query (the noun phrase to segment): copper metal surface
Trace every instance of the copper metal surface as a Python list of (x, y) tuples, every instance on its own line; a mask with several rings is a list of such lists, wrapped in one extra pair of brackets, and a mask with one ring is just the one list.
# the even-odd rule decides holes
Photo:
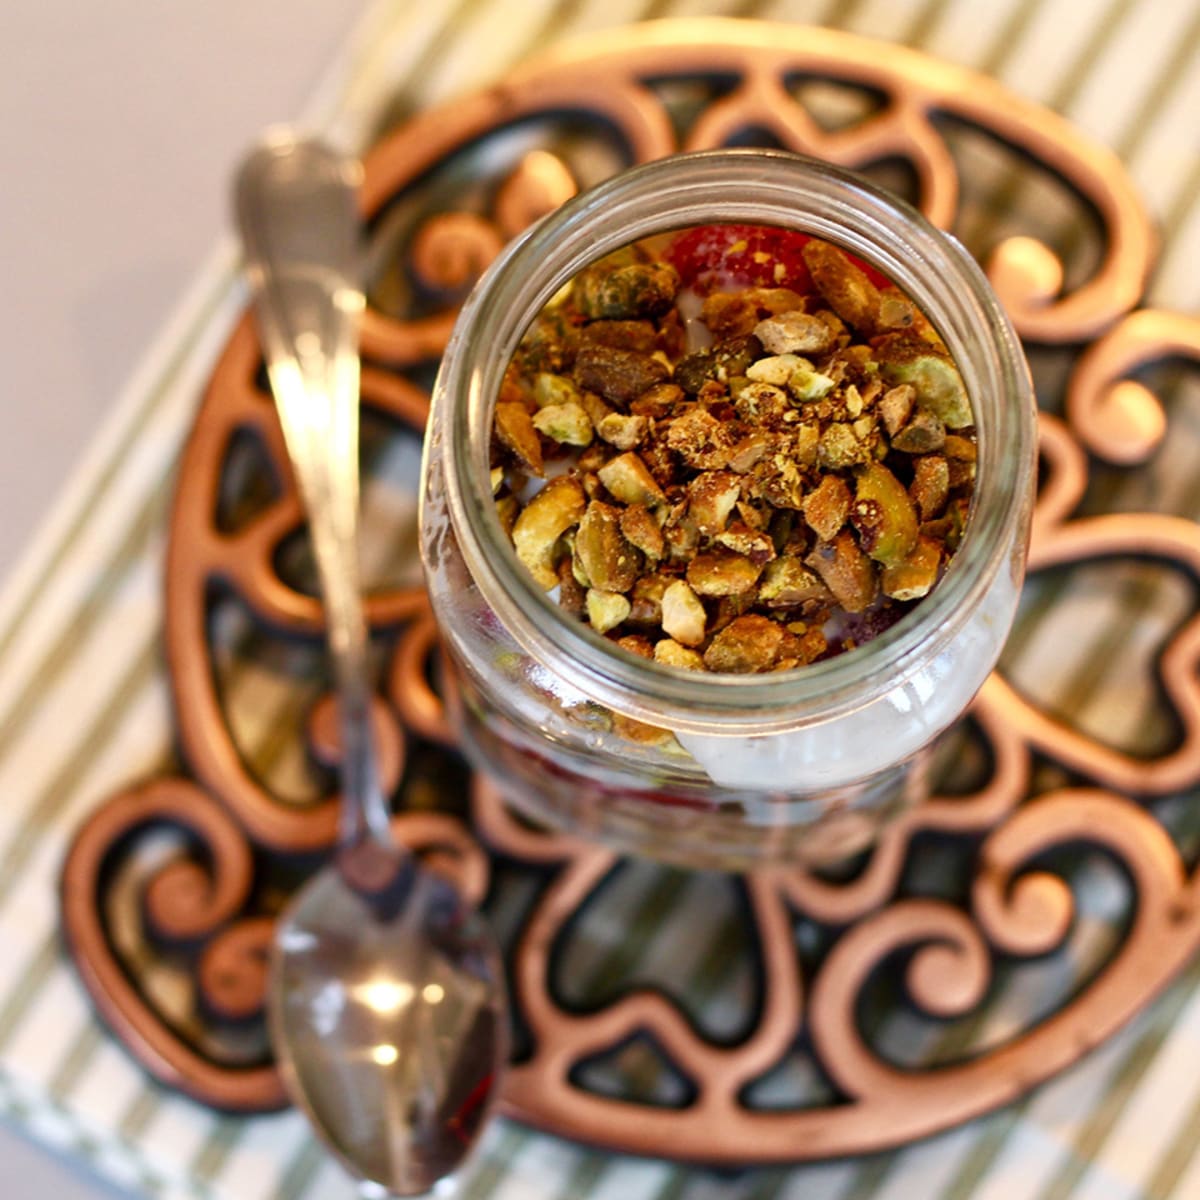
[[(1200, 942), (1199, 881), (1144, 801), (1200, 782), (1200, 618), (1193, 616), (1171, 637), (1159, 664), (1162, 686), (1183, 733), (1175, 746), (1152, 758), (1133, 758), (1040, 711), (997, 674), (984, 686), (972, 714), (991, 751), (990, 776), (972, 794), (933, 800), (903, 815), (847, 883), (783, 867), (760, 870), (746, 884), (765, 988), (756, 1027), (733, 1045), (706, 1040), (669, 995), (639, 988), (589, 1013), (566, 1007), (551, 987), (552, 944), (615, 863), (608, 851), (530, 829), (509, 815), (486, 780), (473, 780), (474, 832), (504, 858), (551, 872), (512, 949), (515, 1000), (533, 1046), (508, 1077), (506, 1112), (561, 1134), (640, 1153), (719, 1162), (790, 1161), (872, 1151), (931, 1133), (1013, 1100), (1095, 1046), (1164, 988)], [(1200, 322), (1165, 312), (1134, 311), (1153, 258), (1150, 226), (1120, 164), (1057, 117), (962, 69), (836, 32), (742, 22), (662, 22), (590, 39), (522, 68), (498, 86), (421, 116), (385, 138), (369, 157), (362, 207), (377, 226), (445, 162), (490, 145), (539, 114), (571, 112), (616, 132), (630, 162), (754, 135), (855, 168), (898, 157), (913, 166), (921, 208), (939, 224), (955, 227), (962, 179), (939, 122), (948, 115), (1014, 148), (1060, 177), (1103, 224), (1103, 247), (1088, 276), (1063, 291), (1064, 268), (1055, 252), (1032, 236), (1005, 237), (985, 253), (990, 276), (1028, 344), (1090, 344), (1071, 371), (1064, 419), (1042, 415), (1043, 478), (1035, 520), (1031, 570), (1131, 554), (1160, 559), (1200, 577), (1200, 532), (1191, 521), (1156, 514), (1073, 516), (1088, 482), (1088, 453), (1129, 466), (1149, 459), (1165, 433), (1164, 407), (1130, 372), (1164, 355), (1200, 360)], [(181, 464), (167, 559), (166, 643), (178, 734), (190, 777), (158, 780), (111, 798), (79, 829), (63, 872), (63, 922), (81, 976), (108, 1025), (155, 1077), (219, 1108), (254, 1112), (283, 1104), (282, 1089), (264, 1053), (220, 1056), (157, 1007), (110, 920), (110, 880), (161, 823), (184, 833), (187, 845), (151, 875), (139, 906), (144, 935), (188, 964), (202, 1024), (252, 1024), (261, 1018), (263, 950), (280, 897), (260, 879), (270, 863), (309, 863), (334, 839), (334, 797), (309, 806), (280, 803), (242, 761), (217, 684), (209, 616), (213, 584), (235, 594), (260, 624), (315, 643), (321, 624), (318, 604), (280, 577), (275, 552), (300, 521), (272, 408), (256, 380), (260, 356), (248, 318), (234, 332), (215, 370)], [(1075, 843), (1103, 848), (1131, 878), (1136, 902), (1131, 923), (1103, 968), (1059, 1010), (976, 1057), (926, 1070), (897, 1068), (875, 1050), (855, 1015), (867, 977), (898, 949), (911, 948), (902, 980), (912, 1004), (933, 1017), (963, 1016), (981, 1004), (1000, 958), (1026, 960), (1059, 946), (1071, 926), (1075, 898), (1063, 877), (1026, 865), (1052, 847)], [(425, 294), (459, 294), (508, 239), (585, 184), (552, 145), (523, 146), (487, 198), (470, 211), (431, 210), (402, 238), (411, 277)], [(373, 628), (393, 638), (377, 713), (387, 786), (395, 791), (405, 774), (405, 738), (447, 746), (452, 740), (436, 690), (436, 637), (422, 590), (381, 591), (369, 604)], [(419, 429), (428, 398), (410, 369), (437, 360), (454, 320), (450, 301), (399, 317), (374, 309), (364, 326), (365, 404)], [(660, 1107), (585, 1090), (571, 1068), (635, 1033), (647, 1033), (696, 1088), (686, 1108)], [(216, 521), (226, 448), (237, 429), (258, 438), (282, 487), (254, 519), (230, 532)], [(742, 1091), (805, 1037), (838, 1102), (768, 1112), (747, 1106)], [(488, 861), (466, 827), (448, 816), (418, 811), (396, 817), (397, 833), (436, 856), (477, 898), (486, 892)], [(930, 831), (954, 843), (973, 866), (963, 903), (896, 896), (916, 836)], [(826, 131), (797, 103), (790, 85), (813, 78), (851, 84), (875, 97), (874, 111), (848, 127)], [(724, 81), (678, 133), (651, 77)], [(834, 936), (818, 970), (801, 970), (791, 920), (795, 909)], [(1034, 754), (1073, 771), (1078, 782), (1032, 795)], [(307, 727), (314, 758), (337, 755), (327, 711), (318, 710)]]

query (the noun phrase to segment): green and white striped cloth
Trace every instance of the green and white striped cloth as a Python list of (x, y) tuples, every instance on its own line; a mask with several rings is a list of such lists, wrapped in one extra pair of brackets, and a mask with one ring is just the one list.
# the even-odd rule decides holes
[[(220, 246), (113, 412), (106, 429), (0, 598), (0, 954), (0, 1115), (139, 1195), (222, 1200), (337, 1200), (355, 1193), (294, 1114), (248, 1119), (221, 1117), (152, 1084), (98, 1024), (58, 944), (56, 880), (65, 845), (80, 818), (123, 784), (173, 767), (164, 670), (160, 655), (162, 551), (174, 466), (208, 372), (244, 301), (232, 242)], [(1149, 294), (1151, 304), (1192, 313), (1200, 306), (1200, 142), (1200, 0), (522, 0), (447, 0), (443, 5), (387, 0), (373, 9), (305, 117), (308, 123), (358, 147), (400, 96), (415, 109), (471, 89), (560, 37), (661, 16), (729, 15), (835, 26), (913, 46), (991, 74), (1114, 148), (1130, 170), (1162, 231), (1164, 251)], [(724, 1175), (597, 1152), (500, 1121), (461, 1185), (468, 1200), (698, 1200), (716, 1196), (750, 1200), (1190, 1200), (1200, 1193), (1200, 968), (1198, 963), (1121, 1035), (1018, 1105), (913, 1147), (868, 1159)], [(1135, 565), (1032, 587), (1005, 663), (1023, 688), (1041, 703), (1126, 749), (1155, 750), (1160, 728), (1148, 663), (1157, 641), (1195, 607), (1195, 597), (1181, 581)], [(571, 961), (574, 977), (596, 979), (663, 960), (702, 993), (731, 973), (728, 936), (702, 945), (656, 935), (705, 883), (638, 868), (612, 901), (613, 943)], [(1200, 483), (1193, 466), (1200, 424), (1200, 390), (1193, 370), (1164, 379), (1173, 434), (1150, 468), (1100, 476), (1092, 503), (1200, 515)], [(1005, 1006), (1030, 985), (1013, 981), (971, 1032), (923, 1042), (935, 1055), (1006, 1035)], [(1075, 937), (1077, 953), (1102, 955), (1112, 906), (1101, 886)]]

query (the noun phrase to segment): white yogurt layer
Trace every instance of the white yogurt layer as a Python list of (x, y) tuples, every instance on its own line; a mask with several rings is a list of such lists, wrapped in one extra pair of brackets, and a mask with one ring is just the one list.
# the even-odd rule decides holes
[(746, 737), (722, 736), (677, 732), (677, 739), (718, 786), (782, 791), (813, 791), (846, 786), (907, 759), (953, 723), (960, 716), (997, 661), (1020, 594), (1010, 572), (1001, 569), (979, 605), (947, 648), (877, 699), (842, 716), (781, 733)]

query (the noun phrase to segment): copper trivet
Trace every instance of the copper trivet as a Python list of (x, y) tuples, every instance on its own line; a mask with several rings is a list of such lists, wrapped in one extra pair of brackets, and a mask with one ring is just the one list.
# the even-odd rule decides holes
[[(749, 940), (761, 944), (762, 997), (755, 1026), (733, 1044), (704, 1037), (670, 995), (639, 987), (589, 1012), (564, 1004), (550, 985), (553, 943), (614, 864), (607, 851), (526, 829), (477, 778), (470, 806), (475, 834), (495, 853), (540, 871), (544, 886), (513, 941), (511, 985), (528, 1046), (508, 1078), (503, 1103), (508, 1114), (559, 1133), (629, 1151), (712, 1162), (791, 1161), (877, 1150), (937, 1131), (1011, 1101), (1093, 1048), (1162, 990), (1200, 942), (1199, 882), (1147, 802), (1200, 781), (1200, 619), (1192, 618), (1173, 634), (1158, 664), (1162, 686), (1182, 730), (1177, 746), (1148, 760), (1122, 754), (1039, 712), (997, 674), (983, 689), (972, 714), (991, 755), (988, 779), (965, 794), (932, 801), (903, 817), (848, 882), (792, 870), (762, 870), (748, 878)], [(1200, 323), (1174, 314), (1133, 310), (1152, 262), (1151, 231), (1120, 164), (1052, 114), (1015, 98), (987, 79), (899, 48), (829, 31), (741, 22), (660, 22), (585, 42), (518, 70), (501, 85), (419, 117), (384, 140), (369, 158), (362, 206), (396, 264), (378, 286), (377, 304), (405, 306), (398, 316), (374, 307), (364, 329), (363, 395), (369, 408), (420, 429), (430, 368), (445, 344), (462, 291), (512, 234), (617, 163), (732, 142), (777, 143), (853, 167), (908, 162), (924, 212), (955, 228), (962, 177), (945, 131), (974, 128), (1054, 173), (1101, 222), (1102, 248), (1085, 279), (1063, 285), (1065, 255), (1030, 236), (1004, 238), (986, 255), (989, 272), (1028, 346), (1092, 343), (1072, 366), (1064, 417), (1042, 416), (1042, 475), (1031, 568), (1138, 554), (1200, 574), (1200, 531), (1189, 520), (1152, 514), (1073, 517), (1089, 479), (1086, 452), (1127, 466), (1148, 460), (1165, 431), (1162, 405), (1130, 372), (1164, 355), (1200, 359)], [(81, 976), (110, 1027), (156, 1078), (220, 1109), (257, 1112), (285, 1103), (261, 1033), (263, 954), (283, 894), (332, 841), (335, 801), (282, 804), (245, 765), (223, 705), (211, 615), (215, 595), (237, 597), (256, 625), (316, 645), (321, 614), (314, 599), (280, 576), (279, 550), (300, 524), (251, 323), (243, 318), (218, 363), (182, 461), (167, 560), (166, 640), (178, 735), (189, 775), (156, 780), (112, 798), (79, 830), (63, 872), (64, 927)], [(1105, 965), (1058, 1010), (976, 1057), (926, 1069), (900, 1068), (879, 1055), (861, 1024), (858, 1000), (878, 967), (907, 948), (899, 978), (911, 1004), (932, 1017), (966, 1016), (981, 1005), (998, 965), (1048, 954), (1068, 935), (1075, 903), (1069, 882), (1044, 864), (1047, 851), (1072, 842), (1103, 849), (1132, 880), (1136, 909)], [(428, 667), (436, 646), (424, 592), (400, 587), (374, 596), (369, 616), (389, 655), (378, 715), (389, 786), (414, 795), (404, 758), (450, 742)], [(637, 1034), (647, 1035), (695, 1088), (689, 1102), (675, 1107), (587, 1091), (575, 1067)], [(464, 825), (443, 813), (397, 815), (396, 831), (416, 846), (437, 851), (475, 897), (486, 893), (488, 860)], [(134, 954), (114, 931), (113, 879), (163, 823), (187, 837), (143, 882), (138, 917), (145, 948)], [(804, 1044), (833, 1096), (808, 1108), (752, 1108), (742, 1090)], [(960, 903), (906, 894), (900, 884), (917, 836), (935, 833), (955, 848), (970, 873)], [(277, 489), (242, 523), (217, 518), (233, 435), (258, 441)], [(866, 107), (862, 119), (824, 129), (793, 96), (817, 80), (848, 86)], [(186, 1013), (165, 1013), (146, 985), (148, 960), (182, 967), (194, 990)], [(797, 911), (829, 941), (815, 969), (802, 963), (792, 925)], [(306, 729), (311, 756), (328, 765), (335, 755), (326, 699)], [(1062, 767), (1050, 789), (1033, 783), (1036, 762)], [(604, 143), (589, 156), (569, 149), (592, 133)], [(213, 1049), (233, 1029), (240, 1051)]]

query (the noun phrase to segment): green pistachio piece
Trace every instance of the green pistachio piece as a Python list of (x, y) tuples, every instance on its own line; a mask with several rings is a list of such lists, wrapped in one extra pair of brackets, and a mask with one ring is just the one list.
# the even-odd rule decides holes
[(588, 506), (576, 532), (574, 555), (590, 587), (613, 592), (626, 592), (632, 587), (638, 575), (642, 556), (621, 532), (619, 509), (594, 499)]
[(602, 634), (618, 626), (628, 617), (631, 610), (630, 602), (623, 594), (592, 588), (587, 590), (585, 602), (588, 620), (593, 629)]
[(799, 402), (809, 402), (820, 400), (834, 388), (835, 382), (832, 378), (819, 372), (811, 365), (801, 360), (801, 364), (789, 376), (787, 382), (788, 389)]
[(670, 637), (659, 640), (654, 646), (654, 660), (665, 665), (690, 670), (704, 670), (704, 659), (698, 651), (684, 646)]
[(538, 410), (532, 417), (532, 422), (537, 431), (554, 441), (562, 444), (580, 447), (589, 445), (593, 437), (592, 423), (583, 407), (577, 402), (571, 401), (566, 403), (549, 405)]
[(716, 634), (704, 655), (705, 666), (712, 671), (736, 673), (754, 673), (769, 670), (775, 662), (786, 637), (784, 630), (774, 621), (758, 613), (738, 617)]
[(907, 424), (893, 436), (891, 443), (892, 448), (908, 454), (925, 454), (941, 450), (946, 439), (945, 425), (936, 414), (924, 407), (918, 407)]
[(664, 631), (677, 642), (685, 646), (693, 647), (698, 645), (704, 640), (707, 616), (702, 603), (687, 582), (676, 580), (668, 585), (661, 598), (661, 624)]
[(748, 366), (745, 372), (746, 377), (754, 382), (765, 383), (781, 387), (787, 384), (794, 373), (804, 370), (811, 372), (815, 369), (810, 362), (793, 353), (785, 353), (761, 358)]
[(512, 531), (514, 547), (518, 557), (542, 587), (548, 590), (558, 584), (558, 576), (554, 568), (554, 551), (560, 537), (585, 515), (586, 501), (581, 485), (570, 477), (562, 476), (553, 480), (537, 493), (516, 519)]
[(649, 428), (649, 418), (641, 415), (629, 415), (615, 412), (611, 412), (598, 423), (596, 431), (602, 440), (621, 450), (632, 450), (645, 438)]
[(756, 564), (748, 558), (734, 552), (725, 549), (698, 554), (687, 566), (687, 580), (696, 594), (716, 597), (739, 595), (749, 592), (755, 585), (763, 569), (762, 564)]
[(652, 509), (666, 501), (664, 494), (641, 458), (633, 450), (615, 457), (599, 469), (598, 477), (608, 491), (617, 499), (626, 504), (641, 503)]
[(589, 318), (624, 319), (657, 315), (666, 311), (672, 303), (679, 288), (679, 275), (668, 263), (651, 262), (612, 267), (602, 263), (580, 273), (573, 291), (574, 302), (582, 315)]
[(938, 417), (950, 429), (964, 428), (974, 424), (974, 417), (962, 377), (952, 360), (943, 352), (926, 342), (911, 335), (898, 335), (885, 339), (879, 348), (880, 372), (889, 384), (911, 384), (915, 390), (918, 403)]
[(782, 608), (793, 607), (811, 600), (825, 602), (831, 599), (830, 592), (817, 575), (807, 567), (796, 555), (785, 555), (767, 564), (759, 586), (758, 598), (770, 608)]
[(913, 549), (905, 559), (893, 565), (884, 566), (881, 575), (881, 589), (885, 595), (900, 601), (916, 600), (928, 594), (936, 582), (941, 559), (941, 551), (937, 542), (921, 536)]
[(860, 544), (866, 553), (886, 567), (901, 563), (912, 550), (917, 541), (918, 529), (917, 514), (911, 499), (901, 482), (881, 463), (871, 462), (859, 472), (856, 484), (856, 497), (851, 509), (850, 519), (858, 532)]
[(843, 529), (832, 542), (820, 542), (804, 561), (812, 568), (846, 611), (853, 613), (864, 611), (876, 597), (877, 581), (870, 559), (863, 553), (850, 531)]
[(573, 380), (565, 376), (541, 371), (534, 378), (533, 397), (539, 408), (580, 401), (580, 390)]

